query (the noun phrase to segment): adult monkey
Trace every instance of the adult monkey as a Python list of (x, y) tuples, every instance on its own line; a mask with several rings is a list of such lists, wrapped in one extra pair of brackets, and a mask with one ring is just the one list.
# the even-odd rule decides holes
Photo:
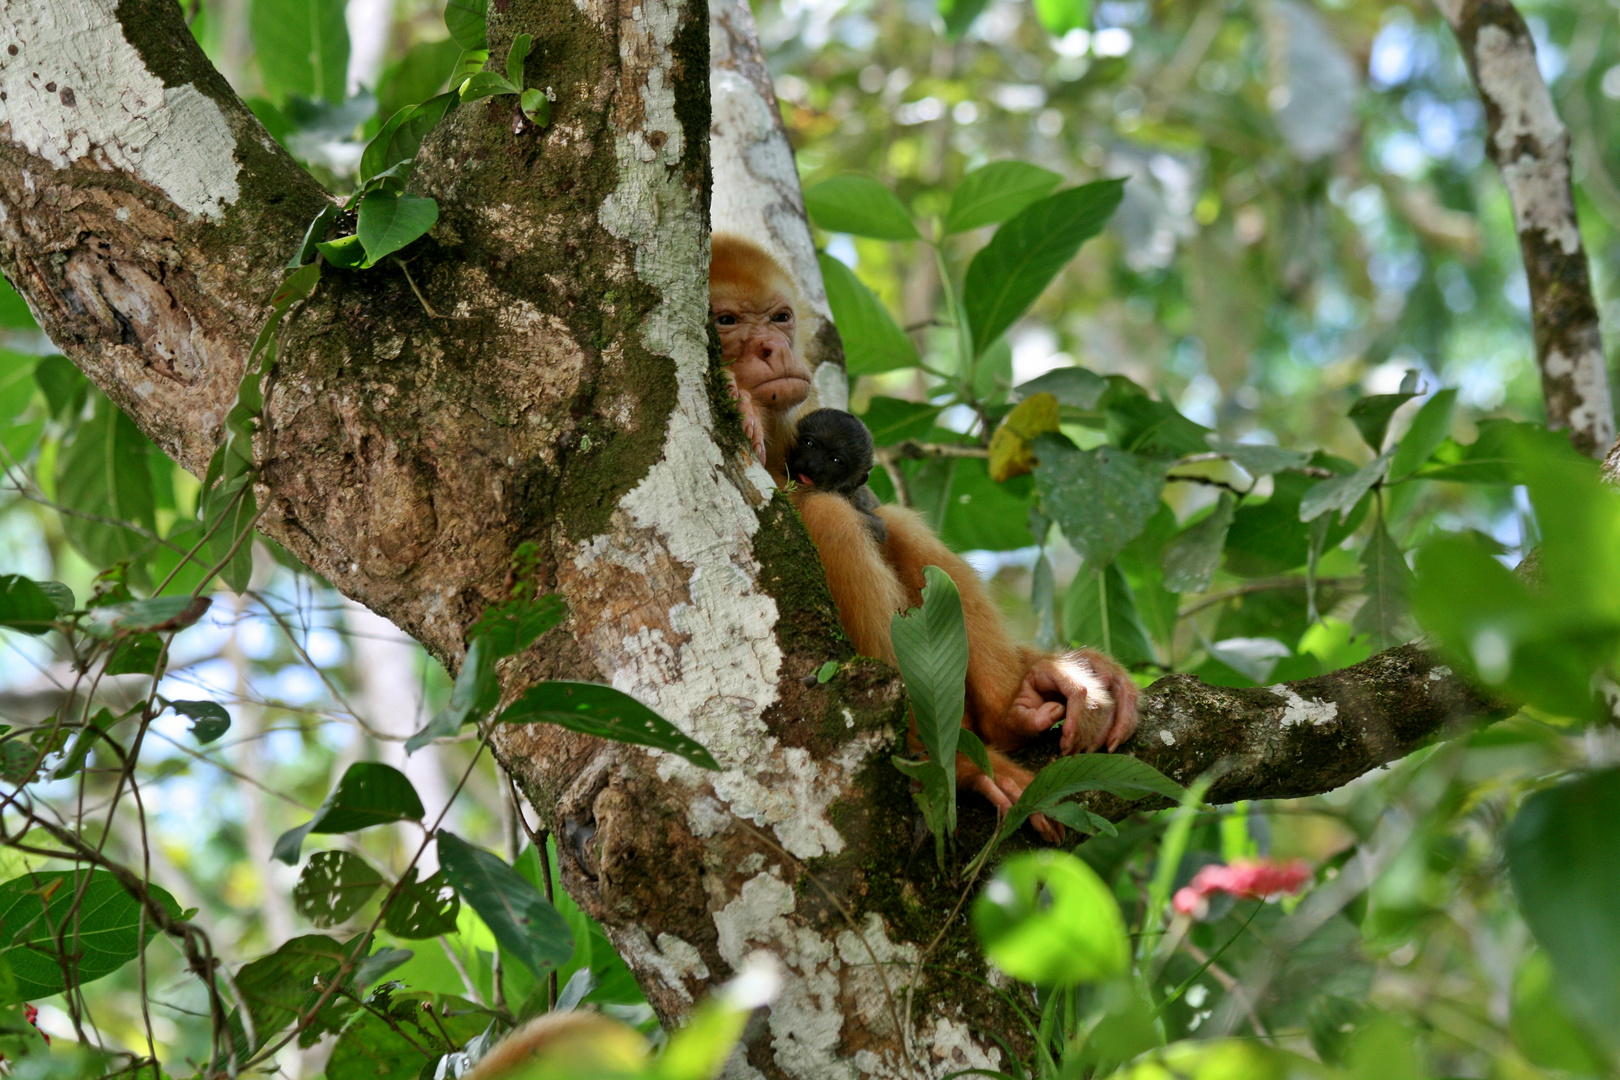
[[(955, 769), (959, 786), (972, 788), (1004, 813), (1027, 786), (1033, 774), (1005, 756), (1062, 721), (1061, 753), (1114, 750), (1135, 732), (1138, 689), (1120, 663), (1095, 650), (1051, 654), (1016, 645), (973, 570), (940, 542), (919, 516), (907, 509), (885, 505), (877, 508), (889, 538), (879, 544), (849, 500), (828, 491), (798, 490), (792, 496), (819, 555), (843, 626), (859, 653), (895, 663), (889, 624), (894, 613), (920, 604), (926, 565), (939, 566), (953, 579), (961, 595), (969, 646), (964, 725), (974, 731), (990, 750), (993, 778), (959, 754)], [(796, 417), (816, 408), (810, 368), (795, 337), (801, 295), (789, 274), (760, 245), (739, 236), (721, 233), (712, 237), (711, 306), (730, 385), (753, 450), (779, 484), (787, 481), (786, 454), (794, 440)], [(1047, 840), (1060, 840), (1063, 827), (1038, 814), (1030, 822)]]

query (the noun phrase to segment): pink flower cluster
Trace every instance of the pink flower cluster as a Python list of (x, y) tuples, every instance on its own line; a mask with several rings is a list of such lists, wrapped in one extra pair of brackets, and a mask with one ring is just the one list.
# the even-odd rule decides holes
[(1176, 912), (1201, 917), (1207, 910), (1209, 896), (1218, 893), (1225, 893), (1242, 898), (1264, 899), (1285, 893), (1296, 893), (1313, 877), (1310, 868), (1301, 860), (1278, 861), (1264, 858), (1234, 860), (1230, 865), (1206, 865), (1196, 873), (1190, 883), (1175, 893), (1172, 903)]

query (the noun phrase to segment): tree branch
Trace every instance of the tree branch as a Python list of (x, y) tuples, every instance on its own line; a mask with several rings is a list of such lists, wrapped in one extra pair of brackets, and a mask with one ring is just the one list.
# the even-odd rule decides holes
[(1540, 74), (1530, 31), (1511, 0), (1436, 0), (1454, 32), (1485, 107), (1488, 128), (1487, 151), (1500, 170), (1512, 204), (1530, 291), (1535, 339), (1549, 427), (1569, 430), (1572, 443), (1589, 456), (1600, 457), (1616, 437), (1616, 425), (1599, 323), (1574, 205), (1570, 163), (1570, 138)]

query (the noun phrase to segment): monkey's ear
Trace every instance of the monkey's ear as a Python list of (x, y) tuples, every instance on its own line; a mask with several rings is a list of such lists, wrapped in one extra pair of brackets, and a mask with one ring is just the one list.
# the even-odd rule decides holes
[(867, 471), (862, 473), (860, 477), (855, 481), (855, 485), (858, 486), (866, 485), (869, 479), (871, 470), (869, 468)]

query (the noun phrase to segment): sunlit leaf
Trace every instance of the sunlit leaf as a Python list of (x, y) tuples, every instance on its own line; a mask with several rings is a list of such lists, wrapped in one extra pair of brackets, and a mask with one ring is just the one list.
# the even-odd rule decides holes
[(1124, 973), (1129, 963), (1129, 950), (1123, 918), (1111, 891), (1089, 866), (1067, 853), (1046, 850), (1013, 855), (999, 869), (972, 906), (972, 924), (992, 963), (1014, 978), (1044, 986), (1065, 986), (1104, 980)]
[(1092, 410), (1108, 387), (1107, 380), (1087, 369), (1073, 366), (1056, 369), (1013, 387), (1012, 395), (1015, 400), (1022, 400), (1041, 393), (1053, 395), (1062, 406), (1083, 410)]
[(167, 596), (90, 609), (80, 623), (81, 628), (94, 636), (104, 638), (176, 630), (195, 624), (209, 609), (212, 602), (209, 597)]
[(823, 253), (819, 259), (830, 308), (844, 346), (846, 369), (850, 375), (873, 374), (917, 365), (919, 361), (915, 348), (878, 298), (840, 261)]
[[(9, 966), (13, 978), (7, 989), (15, 1001), (38, 1000), (63, 991), (68, 985), (80, 986), (115, 972), (141, 952), (142, 907), (111, 873), (102, 870), (30, 874), (0, 884), (0, 961)], [(171, 916), (179, 917), (181, 907), (165, 889), (150, 883), (152, 899)], [(156, 928), (149, 914), (145, 919), (145, 940), (149, 942)], [(58, 933), (65, 933), (65, 943), (59, 944)]]
[(1404, 479), (1424, 465), (1450, 432), (1458, 391), (1455, 387), (1439, 391), (1420, 407), (1405, 435), (1401, 439), (1389, 469), (1389, 480), (1395, 482)]
[(888, 187), (870, 178), (852, 175), (836, 177), (815, 185), (804, 192), (806, 209), (817, 226), (829, 232), (844, 233), (884, 240), (910, 240), (920, 238), (910, 214)]
[(954, 190), (944, 224), (946, 233), (957, 233), (1004, 221), (1051, 192), (1062, 181), (1060, 174), (1020, 161), (1003, 161), (988, 164), (966, 174)]

